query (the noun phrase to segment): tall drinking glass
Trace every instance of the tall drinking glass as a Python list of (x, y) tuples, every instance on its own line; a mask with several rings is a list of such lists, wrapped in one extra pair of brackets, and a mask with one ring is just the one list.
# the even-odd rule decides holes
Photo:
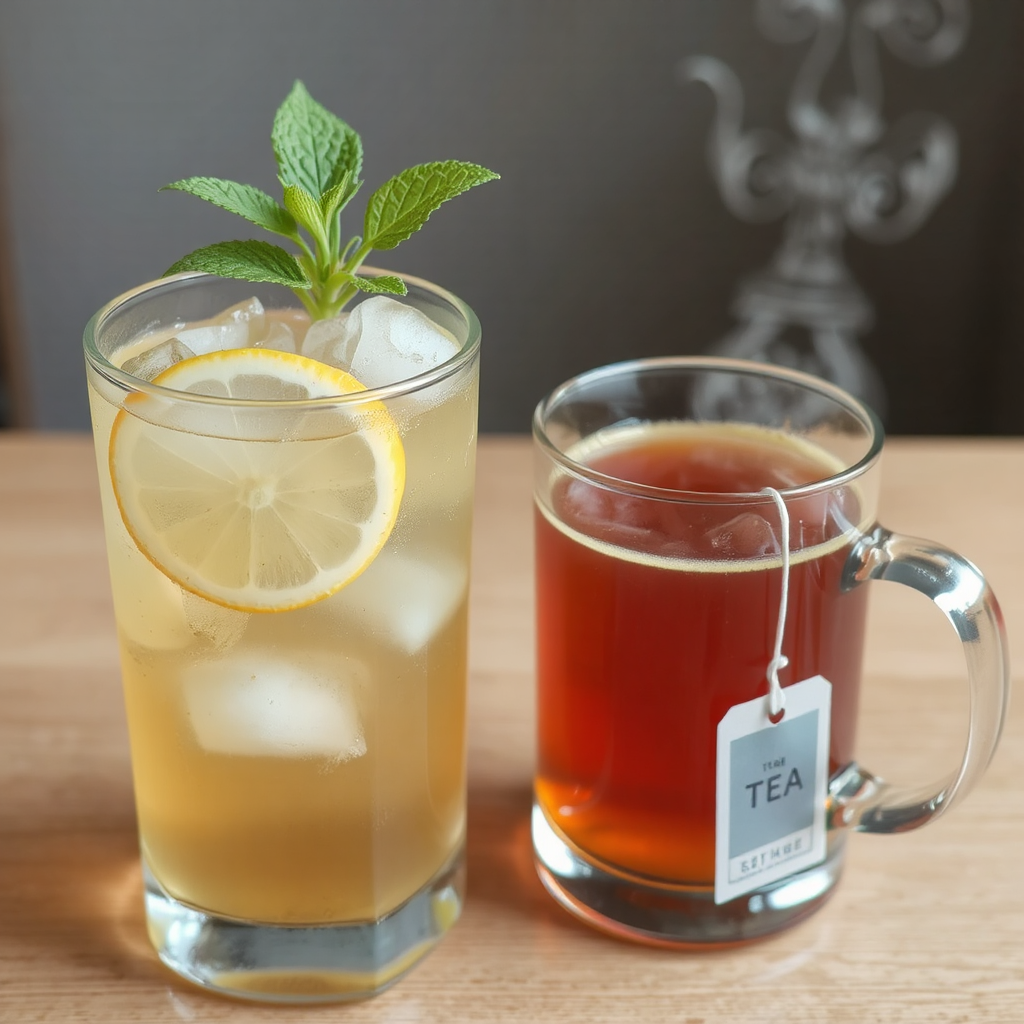
[[(534, 419), (535, 463), (539, 743), (532, 830), (537, 867), (546, 887), (569, 911), (614, 934), (662, 945), (734, 943), (776, 932), (820, 906), (839, 880), (848, 830), (891, 833), (919, 827), (950, 808), (980, 776), (996, 747), (1010, 688), (1002, 614), (976, 567), (943, 546), (893, 534), (876, 523), (882, 431), (872, 411), (826, 382), (786, 369), (730, 360), (676, 358), (624, 363), (587, 372), (560, 387), (539, 405)], [(868, 590), (871, 579), (895, 580), (923, 593), (948, 617), (964, 646), (971, 699), (970, 737), (961, 766), (951, 777), (917, 791), (890, 786), (858, 764), (855, 737)]]
[[(187, 273), (138, 288), (103, 307), (85, 330), (85, 353), (130, 738), (149, 936), (165, 964), (199, 985), (234, 995), (272, 1001), (313, 1001), (365, 996), (388, 986), (421, 958), (458, 918), (463, 898), (467, 610), (480, 332), (474, 313), (455, 296), (411, 277), (404, 303), (425, 314), (455, 340), (451, 358), (408, 379), (364, 391), (333, 369), (286, 352), (304, 315), (287, 289)], [(173, 368), (149, 381), (139, 368), (152, 339), (162, 339), (160, 351)], [(177, 337), (232, 349), (178, 362)], [(236, 558), (240, 543), (252, 554), (240, 570)]]

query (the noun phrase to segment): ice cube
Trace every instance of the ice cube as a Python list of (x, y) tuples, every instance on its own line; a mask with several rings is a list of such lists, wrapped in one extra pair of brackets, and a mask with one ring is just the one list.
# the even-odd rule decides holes
[(290, 353), (298, 353), (298, 348), (295, 337), (291, 328), (288, 324), (276, 320), (269, 323), (266, 334), (256, 339), (250, 338), (250, 344), (254, 347), (270, 349)]
[(613, 492), (584, 481), (570, 478), (566, 487), (564, 500), (567, 508), (571, 510), (573, 520), (595, 527), (617, 522), (616, 513), (618, 496)]
[(321, 756), (343, 761), (363, 756), (367, 748), (354, 693), (369, 678), (365, 665), (352, 659), (339, 658), (317, 661), (310, 658), (290, 660), (269, 651), (252, 650), (221, 659), (194, 664), (183, 670), (183, 694), (198, 744), (207, 751), (227, 755), (291, 757)]
[(116, 618), (122, 636), (136, 646), (152, 650), (171, 651), (194, 645), (198, 639), (204, 650), (226, 651), (242, 637), (249, 620), (249, 614), (218, 605), (182, 589), (159, 570), (133, 547), (115, 541), (110, 547), (112, 577), (117, 581), (114, 596)]
[(408, 379), (445, 362), (458, 352), (459, 347), (455, 339), (418, 310), (385, 296), (375, 296), (357, 305), (351, 313), (333, 320), (317, 322), (310, 327), (303, 346), (303, 354), (346, 370), (368, 387), (378, 387)]
[(267, 320), (268, 324), (280, 323), (289, 330), (294, 340), (295, 352), (301, 353), (305, 336), (311, 325), (309, 315), (304, 309), (296, 308), (281, 308), (267, 314)]
[(668, 553), (673, 546), (671, 525), (661, 521), (662, 510), (657, 502), (646, 502), (638, 497), (609, 490), (581, 480), (570, 480), (565, 491), (565, 509), (569, 514), (568, 521), (581, 529), (584, 534), (635, 550)]
[(757, 558), (780, 553), (781, 549), (777, 535), (778, 527), (773, 525), (763, 517), (754, 513), (743, 513), (726, 522), (715, 526), (704, 535), (716, 555), (742, 559)]
[(237, 304), (215, 317), (178, 332), (177, 338), (197, 355), (223, 350), (247, 347), (250, 342), (250, 336), (255, 339), (265, 334), (264, 309), (259, 300), (254, 297)]
[(368, 387), (377, 387), (407, 379), (441, 364), (456, 355), (460, 348), (454, 338), (417, 309), (385, 296), (375, 296), (359, 304), (350, 314), (348, 328), (358, 336), (351, 360), (351, 373)]
[(125, 361), (120, 369), (140, 379), (151, 381), (160, 373), (183, 360), (193, 357), (196, 353), (177, 337), (172, 337)]
[(189, 628), (195, 637), (206, 642), (220, 651), (225, 651), (237, 643), (245, 631), (250, 617), (248, 613), (232, 609), (218, 605), (188, 591), (182, 591), (181, 598), (182, 608)]
[(183, 610), (181, 589), (159, 570), (127, 541), (113, 541), (109, 547), (111, 577), (114, 582), (113, 593), (116, 620), (122, 637), (134, 645), (151, 650), (171, 651), (186, 647), (193, 639)]
[(407, 653), (414, 654), (423, 648), (451, 618), (464, 598), (468, 582), (466, 563), (451, 557), (438, 557), (428, 561), (401, 554), (380, 554), (363, 575), (336, 596), (331, 604), (363, 628), (385, 636)]
[(343, 313), (335, 318), (316, 321), (310, 325), (303, 340), (300, 354), (348, 371), (351, 364), (351, 356), (357, 336), (348, 329), (349, 313)]

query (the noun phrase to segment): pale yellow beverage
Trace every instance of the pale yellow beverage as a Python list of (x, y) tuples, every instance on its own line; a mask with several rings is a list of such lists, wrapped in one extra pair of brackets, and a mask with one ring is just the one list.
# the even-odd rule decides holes
[[(272, 925), (356, 925), (381, 921), (441, 878), (456, 878), (432, 892), (430, 910), (439, 933), (456, 918), (461, 897), (459, 868), (465, 829), (465, 710), (470, 534), (477, 405), (476, 325), (459, 335), (458, 317), (448, 312), (460, 354), (423, 374), (416, 385), (311, 402), (300, 392), (307, 378), (329, 396), (338, 372), (299, 355), (273, 352), (275, 323), (288, 323), (301, 344), (302, 313), (266, 314), (255, 344), (174, 364), (148, 384), (127, 385), (117, 370), (192, 326), (160, 324), (140, 339), (110, 330), (122, 343), (104, 355), (113, 371), (89, 359), (90, 396), (122, 664), (142, 853), (152, 887), (202, 914)], [(207, 380), (178, 397), (164, 390), (206, 376), (240, 381), (259, 396), (279, 370), (287, 380), (266, 402), (221, 395)], [(233, 553), (248, 529), (252, 534), (242, 572)]]

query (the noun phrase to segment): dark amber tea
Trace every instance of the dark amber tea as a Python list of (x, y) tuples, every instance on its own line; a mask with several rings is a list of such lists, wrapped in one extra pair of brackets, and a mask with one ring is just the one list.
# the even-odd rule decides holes
[(851, 548), (863, 528), (859, 496), (851, 486), (785, 496), (786, 491), (833, 476), (842, 466), (811, 442), (765, 428), (731, 423), (664, 422), (602, 430), (566, 453), (591, 473), (559, 476), (536, 512), (539, 738), (536, 799), (549, 821), (564, 838), (610, 869), (691, 886), (713, 886), (715, 864), (716, 726), (730, 707), (767, 693), (766, 668), (773, 652), (782, 580), (779, 514), (771, 498), (755, 494), (767, 486), (783, 491), (791, 519), (789, 597), (783, 649), (790, 663), (780, 676), (784, 685), (821, 674), (833, 683), (830, 771), (852, 760), (866, 605), (866, 588), (844, 592), (840, 579)]
[[(534, 417), (538, 683), (538, 752), (530, 834), (540, 881), (560, 905), (583, 921), (619, 937), (673, 948), (746, 943), (788, 927), (822, 906), (841, 878), (849, 832), (903, 833), (941, 815), (981, 777), (996, 747), (1010, 690), (1005, 631), (998, 604), (977, 567), (941, 544), (895, 533), (876, 521), (884, 432), (873, 411), (825, 380), (786, 368), (740, 360), (679, 356), (638, 360), (593, 368), (558, 386), (538, 404)], [(899, 582), (927, 597), (941, 610), (963, 643), (971, 698), (968, 739), (960, 768), (931, 786), (907, 788), (881, 780), (860, 763), (854, 745), (869, 580)], [(783, 717), (769, 713), (781, 696)]]

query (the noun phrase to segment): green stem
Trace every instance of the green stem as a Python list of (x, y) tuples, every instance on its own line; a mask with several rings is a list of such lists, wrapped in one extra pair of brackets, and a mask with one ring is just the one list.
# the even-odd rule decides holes
[(335, 295), (340, 288), (350, 280), (351, 276), (349, 272), (342, 267), (336, 267), (334, 271), (324, 284), (325, 290), (330, 294)]
[(340, 246), (340, 208), (332, 215), (329, 227), (329, 245), (331, 253), (337, 253)]
[(307, 250), (306, 252), (297, 258), (300, 265), (310, 282), (311, 290), (315, 289), (318, 278), (318, 270), (315, 256)]
[(300, 234), (297, 232), (292, 236), (288, 236), (293, 239), (311, 263), (315, 263), (315, 257), (313, 252)]
[(344, 287), (337, 295), (334, 302), (336, 309), (335, 315), (342, 310), (347, 303), (359, 292), (355, 285), (349, 284)]
[(353, 256), (346, 260), (343, 269), (348, 272), (353, 273), (362, 263), (372, 250), (372, 244), (363, 241)]
[(302, 289), (292, 289), (303, 305), (310, 316), (311, 322), (321, 318), (318, 306), (306, 291)]
[(356, 235), (349, 239), (339, 257), (339, 263), (343, 265), (347, 260), (354, 247), (358, 246), (362, 241), (361, 236)]

